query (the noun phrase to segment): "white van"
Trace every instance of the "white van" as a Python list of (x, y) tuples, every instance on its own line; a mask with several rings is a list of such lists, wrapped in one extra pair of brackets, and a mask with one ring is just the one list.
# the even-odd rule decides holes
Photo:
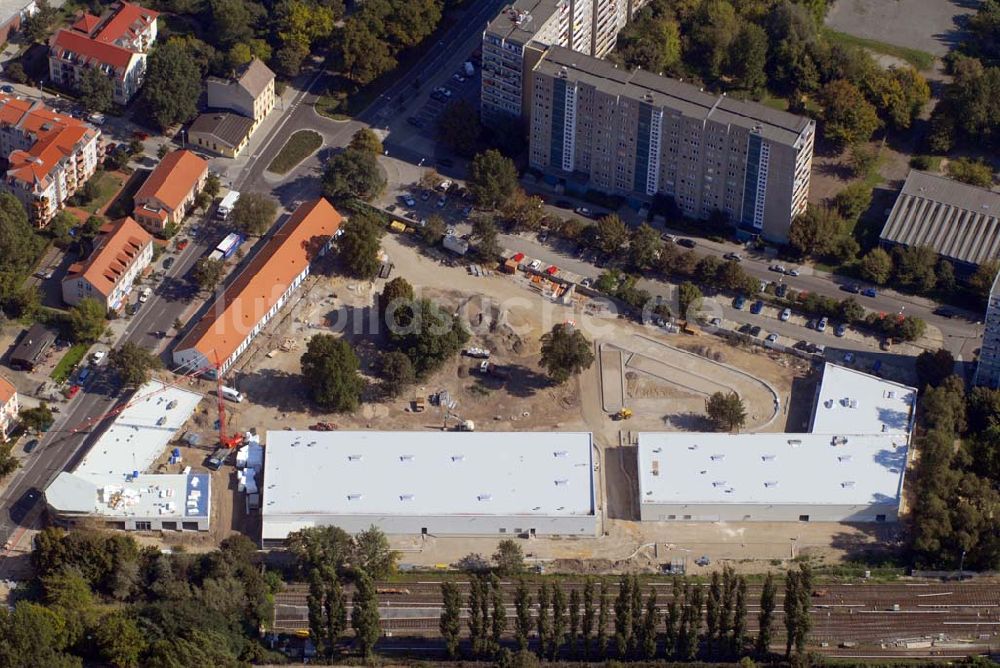
[(224, 398), (234, 402), (239, 403), (243, 401), (243, 396), (240, 392), (233, 388), (226, 386), (222, 386), (221, 391)]

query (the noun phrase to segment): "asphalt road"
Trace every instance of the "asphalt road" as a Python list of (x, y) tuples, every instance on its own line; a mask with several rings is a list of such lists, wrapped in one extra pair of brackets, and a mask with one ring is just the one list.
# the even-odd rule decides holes
[[(127, 401), (130, 396), (123, 394), (117, 398), (112, 395), (115, 390), (114, 383), (102, 364), (93, 378), (61, 412), (50, 431), (41, 439), (39, 447), (23, 460), (22, 466), (0, 498), (0, 543), (5, 543), (19, 526), (11, 515), (12, 506), (31, 489), (42, 491), (61, 471), (71, 469), (87, 450), (83, 446), (102, 429), (102, 424), (87, 422), (112, 410), (118, 401)], [(162, 350), (170, 339), (158, 339), (153, 333), (157, 331), (170, 331), (175, 320), (181, 317), (190, 305), (195, 293), (190, 282), (185, 278), (196, 261), (218, 242), (222, 233), (202, 223), (202, 234), (197, 237), (187, 234), (192, 241), (184, 251), (176, 255), (176, 261), (154, 289), (153, 295), (131, 318), (119, 342), (131, 341), (150, 349)], [(43, 505), (37, 502), (33, 509), (19, 525), (29, 526), (37, 517)], [(155, 265), (162, 268), (162, 258)]]

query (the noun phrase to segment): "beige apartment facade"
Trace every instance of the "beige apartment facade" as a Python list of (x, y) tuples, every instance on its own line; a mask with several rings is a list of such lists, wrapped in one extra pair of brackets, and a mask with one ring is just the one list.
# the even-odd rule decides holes
[(705, 219), (718, 210), (737, 226), (776, 242), (786, 241), (791, 220), (806, 209), (815, 127), (811, 120), (751, 103), (708, 94), (695, 86), (642, 71), (629, 72), (610, 63), (557, 47), (550, 47), (532, 71), (529, 152), (530, 164), (555, 179), (645, 201), (659, 194), (672, 197), (685, 216)]
[(276, 102), (275, 89), (275, 75), (261, 60), (254, 58), (230, 79), (211, 78), (207, 80), (207, 107), (216, 110), (229, 110), (253, 120), (252, 132), (274, 107)]

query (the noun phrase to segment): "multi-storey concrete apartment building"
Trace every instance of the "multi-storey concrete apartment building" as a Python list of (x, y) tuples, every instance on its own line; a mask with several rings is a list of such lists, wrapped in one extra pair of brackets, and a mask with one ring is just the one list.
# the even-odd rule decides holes
[(138, 91), (145, 75), (147, 55), (157, 37), (157, 19), (159, 13), (128, 2), (122, 2), (115, 5), (110, 12), (100, 17), (87, 13), (83, 14), (70, 28), (57, 31), (50, 41), (49, 68), (50, 77), (53, 82), (71, 89), (75, 88), (85, 68), (97, 68), (111, 79), (114, 85), (113, 99), (117, 104), (126, 105)]
[(100, 130), (70, 116), (55, 111), (38, 102), (0, 93), (0, 157), (5, 157), (8, 163), (4, 187), (24, 204), (31, 220), (37, 227), (44, 227), (64, 204), (94, 173), (103, 155)]
[(632, 16), (647, 0), (517, 0), (514, 4), (507, 6), (490, 22), (483, 34), (481, 106), (484, 120), (505, 116), (517, 118), (530, 114), (530, 73), (548, 46), (560, 46), (588, 55), (603, 57), (614, 48), (618, 32)]
[(557, 178), (603, 191), (646, 199), (658, 194), (673, 197), (681, 211), (689, 217), (706, 218), (715, 210), (724, 212), (734, 224), (774, 241), (786, 241), (791, 220), (806, 209), (815, 131), (814, 121), (754, 103), (706, 93), (695, 86), (640, 70), (629, 72), (608, 62), (559, 47), (549, 47), (532, 71), (529, 141), (531, 166)]
[(995, 389), (1000, 388), (1000, 274), (997, 275), (992, 286), (985, 316), (983, 338), (973, 384), (989, 387)]
[(94, 250), (86, 260), (72, 264), (62, 282), (62, 293), (64, 302), (69, 305), (75, 305), (86, 298), (97, 299), (106, 309), (117, 311), (123, 307), (135, 281), (152, 261), (153, 253), (153, 238), (132, 217), (126, 217), (116, 222), (104, 225), (100, 230), (101, 234), (94, 242)]

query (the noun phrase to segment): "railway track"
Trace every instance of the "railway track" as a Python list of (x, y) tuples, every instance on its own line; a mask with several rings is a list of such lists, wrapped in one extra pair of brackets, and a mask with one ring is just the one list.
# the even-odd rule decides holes
[[(817, 585), (811, 611), (813, 626), (810, 639), (817, 649), (832, 656), (892, 658), (935, 655), (940, 657), (965, 656), (964, 652), (940, 648), (941, 643), (962, 643), (971, 650), (1000, 642), (1000, 586), (990, 583), (933, 583), (847, 584)], [(401, 584), (384, 582), (378, 585), (383, 630), (387, 636), (437, 637), (441, 602), (440, 581)], [(278, 630), (297, 630), (308, 627), (306, 606), (307, 586), (294, 583), (276, 596), (274, 626)], [(644, 584), (644, 595), (656, 591), (661, 614), (665, 613), (672, 594), (672, 581), (666, 580)], [(755, 633), (761, 585), (748, 587), (748, 609), (749, 633)], [(501, 585), (507, 605), (508, 629), (513, 630), (515, 581), (503, 581)], [(775, 644), (783, 643), (782, 603), (783, 591), (779, 586), (774, 627)], [(566, 592), (584, 587), (582, 581), (565, 580), (561, 583)], [(612, 601), (617, 593), (617, 581), (608, 579)], [(467, 580), (456, 580), (461, 590), (467, 588)], [(853, 644), (849, 650), (840, 646), (844, 643)]]

